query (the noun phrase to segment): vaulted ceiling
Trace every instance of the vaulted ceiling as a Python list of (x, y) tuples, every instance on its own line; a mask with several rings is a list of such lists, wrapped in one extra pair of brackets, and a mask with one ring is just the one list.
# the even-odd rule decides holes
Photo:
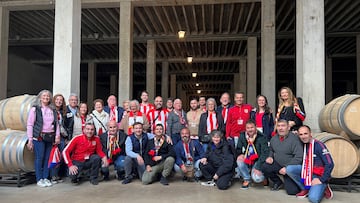
[[(165, 60), (169, 61), (169, 74), (177, 74), (177, 80), (188, 94), (192, 94), (196, 91), (195, 82), (191, 77), (191, 72), (196, 71), (200, 77), (195, 81), (201, 83), (204, 94), (220, 95), (223, 91), (229, 91), (233, 80), (233, 73), (239, 73), (239, 59), (247, 56), (247, 37), (252, 36), (258, 37), (258, 55), (260, 60), (261, 8), (261, 0), (237, 1), (231, 0), (215, 1), (187, 1), (183, 4), (179, 1), (153, 1), (134, 1), (133, 38), (134, 76), (139, 77), (139, 81), (145, 81), (146, 59), (146, 40), (156, 40), (156, 54), (159, 70), (161, 71), (161, 62)], [(18, 54), (34, 63), (41, 64), (53, 63), (54, 10), (51, 6), (47, 9), (37, 10), (15, 10), (10, 12), (9, 45)], [(99, 8), (88, 7), (82, 8), (81, 29), (82, 42), (81, 55), (81, 60), (85, 63), (90, 61), (105, 64), (118, 62), (118, 50), (120, 9), (112, 4), (107, 4)], [(360, 1), (346, 0), (325, 0), (326, 55), (332, 57), (354, 57), (356, 52), (356, 35), (360, 34)], [(276, 0), (276, 51), (277, 59), (276, 64), (278, 73), (287, 73), (294, 68), (295, 48), (295, 0)], [(176, 33), (180, 30), (186, 30), (186, 36), (185, 40), (179, 40)], [(107, 77), (114, 69), (104, 70), (99, 73), (99, 77)], [(187, 55), (195, 58), (190, 66), (186, 61)], [(157, 75), (161, 78), (161, 72)]]

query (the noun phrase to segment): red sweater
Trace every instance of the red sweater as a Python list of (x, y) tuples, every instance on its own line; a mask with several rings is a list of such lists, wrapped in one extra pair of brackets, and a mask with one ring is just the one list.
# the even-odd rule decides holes
[(65, 163), (70, 167), (73, 165), (72, 161), (75, 160), (75, 161), (84, 162), (92, 155), (96, 153), (97, 154), (102, 158), (105, 156), (104, 152), (102, 151), (102, 147), (99, 136), (94, 136), (89, 139), (88, 139), (86, 135), (82, 134), (73, 138), (68, 144), (63, 151), (63, 155)]
[(245, 127), (246, 123), (250, 118), (250, 113), (252, 109), (252, 106), (248, 104), (243, 104), (240, 106), (234, 106), (229, 109), (227, 121), (226, 126), (226, 138), (231, 137), (239, 137), (241, 132), (245, 131)]

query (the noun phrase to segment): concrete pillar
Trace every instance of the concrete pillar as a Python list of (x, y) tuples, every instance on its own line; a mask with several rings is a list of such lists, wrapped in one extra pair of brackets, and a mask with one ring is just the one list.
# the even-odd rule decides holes
[(76, 93), (80, 95), (80, 60), (81, 38), (81, 0), (63, 0), (61, 1), (56, 1), (55, 8), (55, 22), (54, 45), (54, 59), (53, 82), (53, 92), (63, 94), (65, 98), (69, 97), (70, 93)]
[(148, 40), (147, 43), (147, 52), (146, 71), (146, 90), (148, 91), (149, 95), (149, 99), (151, 102), (154, 98), (156, 93), (156, 42), (153, 40)]
[(261, 93), (265, 95), (268, 101), (268, 105), (273, 109), (275, 109), (276, 97), (276, 70), (275, 66), (276, 62), (275, 53), (275, 48), (276, 44), (275, 37), (275, 22), (276, 0), (267, 0), (262, 1), (262, 5), (261, 34)]
[(326, 59), (325, 76), (325, 84), (326, 82), (325, 89), (325, 103), (327, 103), (331, 101), (333, 96), (332, 93), (333, 89), (332, 88), (332, 58), (327, 57)]
[(174, 99), (175, 99), (177, 95), (176, 90), (176, 76), (175, 74), (171, 74), (170, 81), (170, 97)]
[(296, 3), (296, 77), (297, 96), (303, 97), (303, 99), (307, 115), (305, 121), (307, 125), (311, 126), (314, 132), (320, 132), (320, 128), (318, 122), (319, 111), (324, 107), (325, 101), (325, 53), (324, 46), (325, 48), (324, 17), (324, 0), (298, 0)]
[(257, 87), (257, 38), (255, 37), (249, 37), (247, 41), (248, 47), (247, 52), (248, 50), (247, 57), (247, 80), (246, 102), (252, 105), (254, 105), (255, 104), (257, 92), (256, 93)]
[(360, 35), (357, 35), (356, 38), (356, 55), (357, 71), (357, 94), (360, 94)]
[(117, 76), (113, 74), (111, 75), (110, 76), (110, 94), (112, 94), (116, 95), (116, 88)]
[(88, 62), (88, 76), (87, 93), (87, 99), (88, 109), (93, 109), (93, 100), (95, 99), (96, 83), (96, 65), (94, 62), (90, 62), (89, 64)]
[(237, 90), (241, 92), (245, 92), (243, 93), (247, 94), (247, 85), (246, 87), (247, 83), (247, 64), (246, 59), (240, 59), (239, 64), (239, 86)]
[(133, 24), (133, 11), (134, 9), (131, 1), (120, 1), (120, 9), (119, 32), (119, 72), (118, 97), (119, 101), (123, 101), (128, 99), (132, 99), (133, 95), (132, 96), (133, 82)]
[(6, 98), (7, 96), (7, 87), (8, 67), (8, 45), (9, 25), (9, 11), (4, 7), (0, 7), (0, 100)]
[(240, 73), (234, 73), (234, 80), (232, 86), (231, 84), (232, 89), (230, 90), (232, 90), (231, 93), (237, 92), (240, 91)]
[(164, 101), (168, 98), (169, 92), (168, 94), (169, 90), (169, 63), (167, 61), (163, 61), (165, 62), (162, 62), (162, 75), (161, 92), (161, 96), (162, 96)]

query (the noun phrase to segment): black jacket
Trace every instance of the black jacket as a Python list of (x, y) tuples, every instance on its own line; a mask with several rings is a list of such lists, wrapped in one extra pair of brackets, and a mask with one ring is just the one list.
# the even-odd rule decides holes
[[(124, 132), (120, 131), (118, 133), (119, 137), (118, 144), (121, 150), (120, 154), (117, 155), (126, 155), (125, 150), (125, 143), (127, 136)], [(102, 149), (105, 154), (108, 155), (107, 145), (108, 139), (108, 132), (105, 132), (99, 136), (102, 145)]]
[(144, 156), (144, 162), (146, 166), (148, 165), (153, 166), (163, 161), (167, 158), (171, 156), (172, 157), (175, 159), (176, 155), (172, 145), (171, 145), (166, 142), (166, 138), (164, 136), (164, 141), (159, 150), (158, 151), (158, 156), (160, 156), (163, 158), (159, 161), (156, 162), (151, 159), (154, 157), (149, 154), (150, 150), (156, 149), (155, 148), (155, 146), (154, 139), (152, 139), (148, 140), (148, 142)]
[(225, 141), (221, 141), (218, 146), (216, 146), (211, 142), (208, 146), (205, 156), (207, 159), (208, 164), (211, 164), (215, 169), (216, 167), (216, 173), (219, 177), (220, 176), (233, 172), (234, 164), (234, 157), (231, 151), (229, 144)]
[[(207, 131), (207, 125), (208, 111), (207, 111), (203, 113), (202, 113), (200, 117), (198, 133), (199, 138), (200, 142), (202, 137), (203, 136), (206, 134), (210, 134)], [(214, 130), (219, 130), (224, 133), (225, 133), (225, 127), (221, 113), (215, 111), (218, 124), (218, 128)]]

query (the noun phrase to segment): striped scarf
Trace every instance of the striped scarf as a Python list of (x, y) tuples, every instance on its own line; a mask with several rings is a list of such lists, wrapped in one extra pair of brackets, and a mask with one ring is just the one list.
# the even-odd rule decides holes
[(309, 189), (311, 186), (313, 170), (313, 161), (314, 143), (314, 139), (312, 139), (308, 144), (304, 144), (304, 148), (303, 161), (302, 165), (301, 178), (305, 186), (305, 189)]
[(218, 127), (218, 123), (217, 119), (216, 114), (215, 112), (208, 112), (207, 123), (207, 132), (209, 135), (212, 130), (216, 130)]

